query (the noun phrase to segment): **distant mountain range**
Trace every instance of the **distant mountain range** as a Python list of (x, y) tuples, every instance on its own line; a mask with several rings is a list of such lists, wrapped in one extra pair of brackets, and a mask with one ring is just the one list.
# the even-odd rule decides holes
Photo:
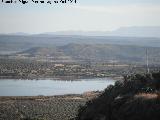
[(30, 48), (37, 47), (47, 47), (58, 46), (62, 46), (73, 43), (80, 44), (88, 44), (92, 45), (97, 44), (103, 44), (122, 45), (131, 45), (135, 46), (160, 47), (160, 38), (144, 37), (131, 37), (105, 36), (84, 36), (66, 35), (44, 35), (40, 34), (42, 35), (0, 35), (0, 54), (4, 54), (13, 53), (19, 51), (26, 50)]
[[(115, 36), (132, 37), (156, 37), (160, 38), (160, 26), (154, 27), (155, 26), (145, 27), (140, 27), (134, 26), (136, 27), (122, 27), (116, 30), (112, 31), (64, 31), (52, 32), (37, 34), (38, 36), (42, 35), (40, 36), (44, 36), (48, 35), (46, 36), (59, 35), (74, 35), (91, 36)], [(7, 35), (28, 35), (30, 34), (19, 32), (21, 33), (13, 33)]]
[(122, 27), (117, 30), (113, 31), (107, 34), (114, 36), (122, 36), (137, 37), (160, 37), (160, 27)]
[(93, 44), (91, 45), (98, 44), (107, 44), (124, 45), (130, 45), (141, 46), (156, 47), (160, 47), (160, 38), (147, 38), (129, 37), (110, 37), (106, 36), (100, 37), (76, 36), (59, 36), (37, 36), (39, 35), (33, 36), (27, 36), (9, 35), (0, 35), (0, 53), (3, 54), (8, 53), (12, 52), (11, 53), (24, 50), (35, 47), (46, 47), (57, 46), (61, 46), (73, 43), (82, 44)]
[(60, 58), (75, 60), (81, 59), (88, 60), (86, 59), (99, 60), (107, 60), (116, 59), (120, 61), (140, 62), (144, 62), (145, 58), (146, 48), (148, 48), (150, 56), (152, 59), (152, 61), (160, 62), (160, 27), (128, 27), (124, 28), (121, 28), (115, 31), (109, 32), (75, 32), (77, 31), (68, 32), (70, 31), (64, 32), (45, 33), (41, 34), (32, 34), (34, 35), (23, 33), (19, 33), (0, 35), (0, 54), (12, 54), (10, 55), (17, 54), (32, 57), (38, 56), (42, 56)]

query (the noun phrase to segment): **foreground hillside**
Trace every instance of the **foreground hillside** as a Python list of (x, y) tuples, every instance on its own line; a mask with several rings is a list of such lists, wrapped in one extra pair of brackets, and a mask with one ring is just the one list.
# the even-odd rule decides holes
[(160, 118), (160, 73), (155, 73), (151, 74), (145, 75), (126, 76), (124, 82), (118, 82), (113, 86), (109, 86), (104, 92), (104, 93), (97, 98), (91, 101), (87, 102), (86, 106), (82, 107), (79, 109), (79, 113), (77, 119), (78, 120), (159, 120)]

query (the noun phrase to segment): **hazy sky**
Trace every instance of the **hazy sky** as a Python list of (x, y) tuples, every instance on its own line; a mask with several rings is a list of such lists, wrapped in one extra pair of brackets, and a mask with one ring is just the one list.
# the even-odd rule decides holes
[(26, 32), (31, 33), (53, 32), (56, 31), (74, 30), (91, 31), (105, 31), (117, 29), (117, 28), (127, 26), (160, 26), (160, 0), (77, 0), (77, 4), (68, 4), (64, 5), (56, 4), (58, 5), (52, 4), (53, 5), (45, 4), (36, 4), (32, 3), (23, 5), (19, 3), (15, 4), (7, 4), (0, 2), (0, 33)]

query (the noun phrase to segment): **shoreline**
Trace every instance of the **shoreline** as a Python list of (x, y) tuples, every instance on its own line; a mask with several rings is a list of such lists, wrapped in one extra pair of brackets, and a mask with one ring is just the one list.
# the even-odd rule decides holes
[(0, 102), (4, 100), (4, 101), (7, 100), (30, 100), (45, 99), (60, 99), (58, 98), (62, 99), (66, 99), (66, 98), (70, 99), (76, 97), (80, 99), (86, 99), (93, 98), (101, 94), (103, 92), (101, 91), (89, 91), (85, 92), (81, 94), (69, 94), (59, 95), (45, 96), (41, 95), (35, 96), (0, 96)]
[(28, 78), (24, 77), (26, 78), (15, 76), (17, 77), (9, 76), (0, 76), (0, 80), (8, 80), (12, 79), (19, 80), (57, 80), (64, 81), (62, 80), (67, 81), (77, 81), (83, 79), (102, 79), (109, 78), (113, 80), (122, 80), (123, 78), (123, 76), (118, 75), (116, 76), (112, 76), (98, 77), (92, 77), (80, 76), (76, 77), (78, 76), (74, 77), (76, 76), (65, 76), (51, 77), (32, 77), (34, 78), (26, 77)]

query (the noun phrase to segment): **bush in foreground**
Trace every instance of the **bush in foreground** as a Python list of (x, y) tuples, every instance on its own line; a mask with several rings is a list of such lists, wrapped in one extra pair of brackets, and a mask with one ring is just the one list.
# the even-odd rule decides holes
[(79, 120), (159, 120), (160, 118), (160, 73), (151, 73), (153, 74), (140, 75), (140, 74), (129, 76), (125, 76), (123, 81), (120, 81), (116, 82), (114, 86), (112, 85), (106, 88), (104, 92), (97, 98), (91, 101), (88, 101), (85, 106), (81, 107), (80, 107), (78, 115), (76, 119)]

